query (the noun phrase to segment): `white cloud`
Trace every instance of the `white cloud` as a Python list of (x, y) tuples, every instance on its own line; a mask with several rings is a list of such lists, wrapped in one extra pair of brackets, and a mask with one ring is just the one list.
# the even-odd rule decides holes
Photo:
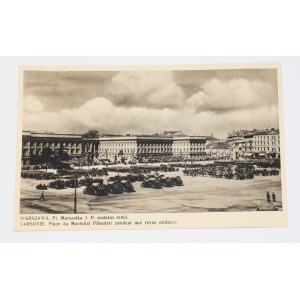
[(101, 133), (117, 133), (121, 134), (130, 133), (151, 133), (160, 132), (164, 130), (182, 130), (188, 134), (192, 134), (209, 135), (212, 131), (218, 136), (226, 136), (227, 132), (241, 128), (261, 128), (278, 126), (278, 109), (276, 105), (265, 105), (261, 107), (236, 111), (226, 112), (218, 114), (209, 111), (197, 112), (189, 107), (179, 110), (166, 108), (164, 109), (152, 109), (140, 107), (125, 107), (117, 106), (108, 99), (104, 98), (94, 98), (86, 102), (81, 106), (75, 109), (67, 109), (57, 113), (41, 111), (26, 111), (24, 114), (24, 121), (23, 128), (29, 130), (50, 131), (64, 133), (82, 133), (90, 129), (97, 129)]
[(191, 96), (186, 103), (198, 111), (213, 111), (218, 113), (227, 111), (240, 110), (248, 108), (254, 108), (273, 104), (277, 98), (272, 87), (269, 83), (258, 80), (235, 79), (228, 81), (221, 81), (217, 79), (212, 79), (202, 85), (202, 90)]
[(174, 81), (172, 72), (165, 71), (165, 72), (150, 71), (148, 72), (120, 72), (112, 78), (110, 91), (113, 101), (118, 104), (129, 106), (133, 106), (155, 108), (176, 108), (181, 107), (185, 96), (181, 88)]

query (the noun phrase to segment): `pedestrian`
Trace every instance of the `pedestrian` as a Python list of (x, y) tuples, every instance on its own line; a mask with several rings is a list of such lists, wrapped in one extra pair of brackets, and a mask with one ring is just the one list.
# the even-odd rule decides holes
[(270, 194), (268, 190), (266, 196), (267, 197), (267, 201), (270, 202)]
[(276, 202), (276, 195), (273, 191), (272, 196), (273, 203), (274, 202)]
[(44, 192), (43, 190), (41, 196), (39, 199), (39, 201), (45, 201)]

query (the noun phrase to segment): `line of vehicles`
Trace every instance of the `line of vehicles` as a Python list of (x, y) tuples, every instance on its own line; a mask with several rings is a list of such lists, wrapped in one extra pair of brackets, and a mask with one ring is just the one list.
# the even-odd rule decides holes
[(172, 177), (164, 177), (163, 174), (156, 173), (154, 174), (131, 174), (120, 176), (121, 175), (112, 176), (107, 179), (107, 183), (105, 185), (103, 179), (99, 177), (90, 177), (90, 176), (79, 179), (70, 178), (64, 180), (60, 179), (49, 182), (49, 185), (43, 184), (38, 184), (35, 189), (44, 190), (49, 188), (54, 189), (60, 189), (73, 188), (78, 187), (85, 186), (83, 193), (85, 194), (99, 196), (106, 196), (110, 194), (116, 194), (129, 193), (136, 192), (132, 182), (141, 182), (140, 185), (143, 188), (161, 189), (161, 188), (165, 187), (184, 186), (183, 182), (180, 176)]
[(182, 180), (180, 176), (172, 177), (168, 177), (164, 178), (163, 175), (161, 175), (159, 176), (153, 177), (143, 181), (141, 184), (141, 187), (146, 188), (160, 189), (164, 187), (168, 187), (166, 188), (177, 186), (182, 186), (184, 185)]

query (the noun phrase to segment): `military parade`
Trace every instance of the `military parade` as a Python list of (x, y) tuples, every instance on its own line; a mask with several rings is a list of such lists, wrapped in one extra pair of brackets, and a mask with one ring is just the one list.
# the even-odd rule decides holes
[[(237, 131), (228, 134), (227, 140), (218, 140), (214, 136), (202, 137), (188, 137), (181, 132), (166, 132), (159, 136), (140, 136), (101, 138), (98, 133), (94, 132), (83, 135), (85, 141), (78, 140), (79, 136), (63, 136), (67, 139), (65, 143), (60, 136), (55, 141), (53, 133), (50, 137), (41, 136), (40, 143), (33, 132), (28, 143), (28, 133), (24, 137), (24, 148), (33, 145), (34, 149), (32, 157), (27, 157), (27, 148), (24, 154), (21, 175), (28, 197), (33, 193), (32, 187), (41, 194), (35, 196), (41, 203), (46, 203), (55, 197), (65, 203), (66, 199), (74, 199), (74, 206), (77, 210), (77, 200), (89, 206), (89, 201), (99, 203), (98, 210), (112, 199), (124, 202), (141, 197), (139, 201), (159, 197), (163, 199), (175, 194), (181, 194), (184, 200), (192, 189), (196, 195), (201, 195), (206, 187), (206, 180), (222, 180), (216, 184), (226, 187), (221, 181), (226, 180), (253, 182), (263, 179), (272, 182), (272, 178), (279, 177), (280, 173), (280, 159), (277, 151), (262, 154), (255, 151), (255, 144), (256, 136), (279, 133), (274, 129), (266, 131)], [(279, 201), (270, 200), (277, 198), (273, 190), (269, 194), (262, 189), (256, 197), (271, 204)], [(250, 135), (253, 142), (250, 149), (248, 143)], [(272, 206), (268, 209), (279, 209)], [(264, 209), (257, 206), (256, 210)], [(243, 142), (247, 137), (247, 143)]]

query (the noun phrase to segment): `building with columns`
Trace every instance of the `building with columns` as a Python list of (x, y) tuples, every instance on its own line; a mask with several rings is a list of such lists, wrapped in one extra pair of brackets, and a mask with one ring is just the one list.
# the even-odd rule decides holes
[(128, 160), (139, 159), (146, 159), (150, 157), (156, 157), (172, 155), (172, 144), (173, 142), (172, 137), (153, 135), (154, 136), (139, 135), (133, 136), (129, 135), (124, 136), (108, 136), (99, 138), (100, 143), (99, 154), (99, 159), (108, 159), (113, 160), (117, 157), (121, 156)]
[(99, 155), (98, 158), (101, 159), (108, 159), (112, 161), (114, 161), (115, 157), (122, 156), (126, 157), (125, 158), (130, 160), (137, 156), (137, 140), (136, 136), (106, 136), (104, 137), (99, 137), (98, 142), (99, 140), (99, 146), (98, 151)]
[(53, 151), (63, 148), (72, 158), (79, 158), (88, 155), (98, 159), (108, 159), (114, 162), (117, 158), (118, 162), (122, 156), (127, 160), (154, 158), (169, 156), (180, 156), (184, 159), (201, 159), (205, 157), (205, 151), (206, 137), (200, 136), (185, 136), (182, 134), (173, 136), (170, 134), (142, 135), (132, 135), (116, 136), (104, 135), (91, 138), (85, 135), (75, 134), (36, 133), (38, 132), (23, 131), (22, 142), (22, 164), (32, 164), (34, 158), (40, 156), (44, 148), (48, 148)]
[(188, 159), (201, 159), (205, 157), (206, 153), (206, 137), (202, 136), (175, 136), (173, 137), (172, 150), (172, 154), (180, 157), (184, 157)]
[(70, 157), (82, 157), (86, 153), (93, 153), (96, 157), (98, 152), (99, 146), (99, 139), (93, 139), (85, 138), (81, 135), (77, 134), (66, 134), (46, 133), (42, 133), (27, 131), (23, 131), (22, 136), (22, 165), (30, 165), (35, 156), (36, 158), (42, 154), (43, 149), (48, 148), (53, 151), (56, 151), (62, 148), (68, 153)]

